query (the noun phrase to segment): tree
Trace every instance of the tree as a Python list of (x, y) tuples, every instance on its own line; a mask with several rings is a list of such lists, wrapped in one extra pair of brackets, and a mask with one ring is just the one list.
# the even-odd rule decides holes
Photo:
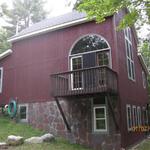
[(45, 2), (42, 0), (13, 0), (13, 8), (9, 10), (5, 3), (0, 7), (2, 7), (2, 11), (4, 18), (5, 16), (5, 21), (11, 25), (4, 27), (8, 30), (8, 34), (11, 35), (15, 34), (15, 32), (21, 31), (23, 29), (29, 27), (30, 24), (38, 22), (44, 19), (45, 19), (47, 13), (46, 12), (43, 8), (43, 6)]
[(144, 58), (146, 64), (149, 70), (150, 70), (150, 39), (148, 39), (144, 40), (141, 44), (140, 48), (140, 52), (141, 52)]
[(95, 18), (98, 23), (99, 23), (105, 20), (106, 17), (110, 16), (124, 8), (128, 8), (129, 12), (124, 17), (120, 23), (119, 28), (124, 28), (127, 26), (132, 26), (134, 23), (139, 21), (143, 23), (150, 23), (150, 1), (148, 0), (77, 0), (75, 7), (77, 10), (82, 11), (87, 13), (89, 19)]
[(10, 43), (7, 42), (7, 38), (8, 36), (6, 30), (2, 28), (0, 28), (0, 53), (4, 52), (5, 51), (10, 48)]

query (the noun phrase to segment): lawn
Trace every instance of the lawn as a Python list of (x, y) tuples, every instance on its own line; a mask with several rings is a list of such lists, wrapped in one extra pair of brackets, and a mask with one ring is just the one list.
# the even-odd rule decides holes
[[(45, 133), (44, 132), (37, 129), (35, 129), (28, 125), (24, 124), (16, 123), (12, 121), (8, 118), (0, 116), (0, 142), (4, 142), (7, 138), (8, 135), (17, 135), (25, 137), (23, 138), (28, 138), (34, 136), (40, 136)], [(52, 142), (52, 143), (34, 144), (24, 144), (21, 146), (8, 148), (11, 150), (91, 150), (76, 144), (71, 144), (67, 141), (61, 138), (56, 138), (56, 141)]]
[(134, 150), (150, 150), (150, 139), (146, 139), (146, 140), (143, 141), (145, 142), (141, 142), (141, 144)]

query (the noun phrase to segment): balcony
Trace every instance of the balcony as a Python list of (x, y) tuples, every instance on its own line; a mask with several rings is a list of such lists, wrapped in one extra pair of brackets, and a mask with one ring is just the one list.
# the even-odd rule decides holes
[(79, 96), (95, 94), (109, 93), (113, 94), (117, 94), (117, 73), (113, 71), (113, 70), (106, 66), (102, 66), (104, 67), (95, 67), (77, 70), (54, 74), (51, 75), (52, 85), (52, 95), (55, 97), (60, 97), (75, 96)]

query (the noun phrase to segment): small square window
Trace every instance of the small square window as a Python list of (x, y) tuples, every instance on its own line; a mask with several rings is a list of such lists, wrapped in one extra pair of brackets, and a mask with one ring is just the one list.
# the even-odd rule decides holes
[(26, 104), (22, 105), (19, 105), (19, 114), (21, 122), (27, 122), (28, 120), (28, 105)]

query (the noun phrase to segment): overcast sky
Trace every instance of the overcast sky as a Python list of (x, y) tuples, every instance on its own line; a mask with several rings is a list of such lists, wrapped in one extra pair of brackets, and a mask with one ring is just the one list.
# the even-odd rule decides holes
[[(57, 16), (71, 11), (73, 7), (73, 5), (70, 6), (66, 5), (70, 2), (69, 1), (75, 2), (77, 0), (46, 0), (45, 7), (46, 11), (48, 11), (49, 15), (48, 15), (49, 17), (53, 16)], [(14, 0), (0, 0), (0, 4), (5, 2), (5, 4), (6, 2), (11, 9), (12, 1)], [(4, 21), (1, 17), (0, 19), (0, 26), (6, 23)]]

